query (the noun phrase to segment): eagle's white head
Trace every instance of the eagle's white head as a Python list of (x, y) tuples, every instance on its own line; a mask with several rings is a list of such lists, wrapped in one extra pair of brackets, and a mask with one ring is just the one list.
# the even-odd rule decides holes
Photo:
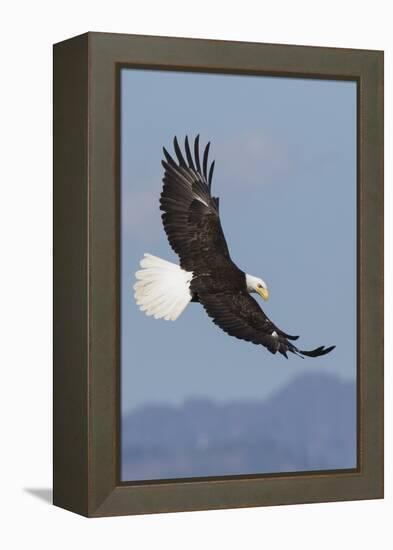
[(246, 279), (247, 291), (250, 293), (257, 292), (266, 302), (269, 297), (269, 292), (266, 283), (260, 278), (247, 274), (246, 275)]

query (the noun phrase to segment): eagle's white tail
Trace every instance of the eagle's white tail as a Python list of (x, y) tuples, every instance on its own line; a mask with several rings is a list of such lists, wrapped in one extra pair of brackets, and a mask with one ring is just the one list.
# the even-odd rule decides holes
[(152, 255), (145, 253), (143, 258), (140, 262), (141, 269), (135, 273), (137, 281), (134, 286), (136, 302), (140, 309), (150, 316), (153, 315), (157, 319), (163, 318), (166, 320), (176, 320), (184, 310), (192, 298), (190, 290), (190, 282), (192, 278), (192, 273), (187, 272), (177, 265)]

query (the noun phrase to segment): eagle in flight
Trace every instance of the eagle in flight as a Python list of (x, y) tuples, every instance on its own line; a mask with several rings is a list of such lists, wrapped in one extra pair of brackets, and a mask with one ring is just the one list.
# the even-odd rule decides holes
[(162, 164), (164, 169), (163, 186), (160, 201), (163, 225), (171, 247), (180, 258), (180, 266), (146, 253), (140, 263), (141, 269), (135, 273), (137, 281), (134, 286), (136, 301), (141, 310), (157, 319), (176, 320), (191, 302), (199, 302), (213, 322), (229, 335), (267, 348), (273, 355), (277, 352), (286, 357), (288, 352), (304, 357), (317, 357), (329, 353), (335, 346), (326, 347), (321, 346), (309, 351), (299, 349), (293, 342), (299, 337), (290, 335), (281, 330), (269, 319), (251, 293), (257, 293), (266, 301), (269, 296), (267, 285), (262, 279), (248, 274), (238, 268), (231, 258), (220, 220), (219, 211), (219, 199), (211, 195), (214, 161), (209, 165), (208, 158), (210, 142), (206, 146), (201, 160), (199, 149), (199, 135), (193, 143), (193, 155), (187, 137), (182, 151), (175, 136), (174, 143), (175, 159), (164, 147)]

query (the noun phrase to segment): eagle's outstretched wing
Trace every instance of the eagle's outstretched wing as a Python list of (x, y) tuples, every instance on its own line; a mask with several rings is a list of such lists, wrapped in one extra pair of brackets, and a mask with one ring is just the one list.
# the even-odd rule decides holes
[(201, 162), (199, 152), (199, 135), (194, 141), (194, 153), (192, 155), (187, 136), (185, 140), (185, 158), (175, 136), (174, 145), (177, 163), (170, 155), (164, 147), (163, 151), (165, 158), (162, 162), (165, 171), (163, 181), (163, 188), (160, 199), (160, 208), (163, 212), (162, 219), (165, 231), (172, 249), (179, 255), (181, 267), (188, 271), (205, 271), (207, 267), (211, 272), (218, 263), (222, 264), (227, 262), (231, 263), (229, 252), (220, 222), (218, 206), (218, 198), (211, 196), (211, 188), (214, 166), (214, 162), (208, 167), (209, 142), (205, 148)]
[(208, 314), (218, 326), (228, 334), (237, 338), (251, 342), (258, 345), (263, 345), (274, 355), (277, 351), (286, 357), (288, 351), (300, 356), (318, 357), (326, 354), (333, 350), (335, 346), (326, 347), (322, 346), (310, 351), (301, 350), (288, 340), (288, 336), (276, 327), (265, 314), (256, 301), (247, 292), (233, 293), (225, 292), (221, 293), (199, 293), (199, 300)]
[(177, 161), (163, 148), (165, 158), (162, 162), (165, 170), (163, 181), (163, 188), (160, 199), (160, 208), (163, 212), (162, 220), (170, 245), (180, 258), (180, 264), (183, 269), (192, 273), (191, 292), (196, 296), (215, 323), (230, 335), (257, 344), (263, 345), (273, 353), (279, 352), (286, 357), (288, 351), (301, 356), (316, 357), (330, 352), (334, 347), (320, 347), (310, 351), (299, 350), (290, 340), (298, 339), (283, 332), (270, 321), (254, 299), (247, 292), (245, 286), (245, 274), (232, 262), (219, 218), (219, 200), (211, 195), (211, 190), (214, 162), (208, 167), (209, 142), (206, 146), (201, 164), (199, 152), (199, 135), (194, 141), (194, 156), (191, 152), (187, 136), (184, 145), (185, 153), (184, 157), (175, 136), (174, 145)]

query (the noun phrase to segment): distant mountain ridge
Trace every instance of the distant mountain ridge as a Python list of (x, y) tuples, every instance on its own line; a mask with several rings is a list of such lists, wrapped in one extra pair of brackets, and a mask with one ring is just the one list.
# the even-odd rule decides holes
[(229, 475), (351, 468), (356, 467), (356, 383), (344, 381), (332, 375), (312, 373), (299, 376), (280, 391), (264, 401), (216, 403), (210, 400), (197, 398), (189, 399), (182, 406), (158, 405), (144, 406), (123, 418), (122, 427), (122, 479), (128, 480)]

